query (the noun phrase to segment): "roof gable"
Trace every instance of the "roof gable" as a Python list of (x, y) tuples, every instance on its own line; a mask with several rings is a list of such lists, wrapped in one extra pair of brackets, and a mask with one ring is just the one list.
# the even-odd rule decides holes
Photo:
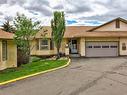
[[(101, 25), (87, 31), (127, 31), (127, 20), (126, 20), (122, 18), (117, 18), (113, 20)], [(117, 27), (120, 26), (119, 28)]]
[(14, 35), (13, 33), (6, 32), (1, 29), (0, 30), (0, 39), (13, 39)]

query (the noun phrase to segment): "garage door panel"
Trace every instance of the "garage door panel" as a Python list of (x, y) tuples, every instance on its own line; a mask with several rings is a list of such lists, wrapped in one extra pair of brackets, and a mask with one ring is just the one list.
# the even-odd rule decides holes
[(86, 57), (99, 57), (114, 56), (118, 56), (118, 42), (86, 42)]

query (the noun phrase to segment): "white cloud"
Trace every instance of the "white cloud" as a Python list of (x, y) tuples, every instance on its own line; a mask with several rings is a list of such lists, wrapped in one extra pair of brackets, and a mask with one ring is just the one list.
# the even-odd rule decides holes
[(42, 25), (50, 25), (50, 19), (51, 21), (53, 11), (60, 10), (65, 11), (65, 14), (66, 20), (76, 20), (77, 22), (78, 23), (73, 23), (73, 25), (95, 25), (95, 23), (87, 22), (87, 23), (84, 21), (93, 21), (104, 22), (108, 20), (110, 20), (116, 17), (122, 17), (127, 18), (126, 16), (127, 6), (126, 7), (127, 0), (86, 0), (64, 0), (7, 0), (7, 3), (6, 0), (2, 0), (1, 2), (0, 0), (0, 22), (4, 22), (4, 18), (7, 16), (15, 17), (17, 12), (22, 13), (35, 20), (40, 20), (42, 23)]
[(32, 15), (29, 11), (28, 13), (28, 10), (26, 10), (22, 7), (18, 5), (15, 5), (11, 6), (8, 4), (4, 4), (0, 6), (0, 9), (3, 14), (4, 17), (8, 16), (15, 17), (17, 12), (22, 13), (20, 14), (24, 14), (30, 17), (32, 17), (33, 13)]
[(61, 0), (55, 0), (51, 1), (53, 0), (48, 0), (49, 2), (50, 7), (53, 7), (51, 8), (58, 6), (58, 5), (62, 5), (63, 1)]

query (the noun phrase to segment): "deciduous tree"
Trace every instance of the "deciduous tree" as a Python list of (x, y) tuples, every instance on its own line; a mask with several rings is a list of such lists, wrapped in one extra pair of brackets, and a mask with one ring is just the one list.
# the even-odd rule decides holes
[(16, 29), (15, 36), (14, 38), (19, 50), (21, 50), (23, 55), (27, 61), (26, 62), (26, 63), (29, 62), (30, 57), (30, 53), (32, 49), (31, 42), (34, 38), (35, 40), (35, 36), (37, 32), (41, 29), (40, 24), (40, 22), (38, 21), (34, 21), (33, 23), (32, 19), (31, 19), (27, 17), (23, 14), (17, 14), (17, 15), (14, 20), (14, 25)]
[(61, 58), (60, 57), (60, 50), (59, 52), (61, 45), (61, 44), (65, 31), (65, 21), (64, 12), (60, 12), (56, 11), (54, 12), (54, 16), (52, 20), (51, 21), (52, 35), (53, 40), (57, 49), (57, 59)]

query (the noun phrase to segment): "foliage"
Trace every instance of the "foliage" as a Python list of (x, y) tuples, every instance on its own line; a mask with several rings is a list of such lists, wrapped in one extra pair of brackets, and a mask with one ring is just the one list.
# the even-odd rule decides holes
[(36, 62), (42, 59), (42, 58), (35, 56), (31, 56), (30, 61), (31, 62)]
[(23, 14), (17, 14), (17, 16), (16, 16), (14, 21), (14, 25), (16, 29), (15, 36), (14, 38), (19, 50), (21, 50), (23, 55), (24, 55), (26, 59), (28, 56), (28, 61), (29, 63), (30, 53), (32, 49), (31, 46), (32, 48), (30, 41), (31, 41), (36, 38), (35, 37), (35, 36), (37, 32), (41, 29), (40, 24), (40, 22), (38, 21), (33, 22), (32, 19), (28, 18)]
[(54, 17), (51, 21), (52, 35), (53, 40), (57, 49), (57, 59), (61, 58), (60, 57), (60, 53), (59, 52), (61, 45), (62, 40), (64, 35), (65, 29), (65, 21), (64, 12), (60, 12), (56, 11), (54, 13)]
[(10, 26), (10, 21), (8, 20), (6, 21), (5, 21), (1, 27), (3, 28), (1, 29), (7, 32), (11, 32), (11, 33), (15, 31), (13, 26), (11, 24)]

